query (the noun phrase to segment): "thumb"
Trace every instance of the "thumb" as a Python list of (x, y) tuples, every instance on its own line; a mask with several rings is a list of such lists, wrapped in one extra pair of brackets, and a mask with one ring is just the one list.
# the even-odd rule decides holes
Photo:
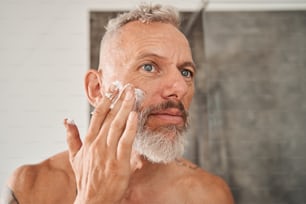
[(66, 139), (68, 146), (70, 159), (73, 159), (81, 147), (82, 145), (82, 141), (81, 141), (78, 129), (73, 120), (67, 119), (64, 120), (64, 125), (66, 129)]

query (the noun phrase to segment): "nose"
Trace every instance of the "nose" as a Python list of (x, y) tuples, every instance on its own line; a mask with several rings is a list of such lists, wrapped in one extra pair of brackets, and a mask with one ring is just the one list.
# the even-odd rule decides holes
[(170, 99), (175, 100), (181, 100), (186, 94), (188, 90), (188, 85), (185, 78), (182, 75), (180, 70), (176, 68), (174, 68), (176, 69), (170, 72), (164, 77), (163, 81), (164, 81), (161, 87), (162, 89), (162, 97), (168, 100)]

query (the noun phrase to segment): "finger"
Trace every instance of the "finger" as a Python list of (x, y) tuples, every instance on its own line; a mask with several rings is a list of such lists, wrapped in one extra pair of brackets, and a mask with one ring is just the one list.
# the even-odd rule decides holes
[(110, 87), (110, 90), (111, 92), (105, 94), (105, 97), (103, 97), (93, 112), (88, 131), (88, 134), (86, 138), (85, 137), (85, 142), (87, 142), (91, 143), (96, 137), (100, 130), (102, 124), (106, 116), (110, 110), (110, 107), (112, 103), (113, 98), (117, 96), (115, 95), (118, 95), (118, 90), (113, 88), (114, 87)]
[(67, 141), (70, 158), (73, 159), (77, 153), (80, 149), (82, 145), (82, 142), (80, 138), (79, 132), (77, 127), (73, 121), (68, 119), (65, 119), (64, 121), (64, 125), (66, 128), (66, 141)]
[(134, 111), (131, 111), (129, 115), (127, 120), (126, 127), (118, 143), (117, 154), (117, 159), (123, 161), (130, 162), (132, 149), (133, 143), (136, 135), (137, 129), (138, 114)]
[[(109, 130), (110, 132), (111, 126), (111, 125), (115, 128), (113, 129), (117, 129), (116, 124), (113, 123), (115, 122), (114, 120), (120, 109), (125, 98), (127, 92), (131, 89), (132, 89), (131, 85), (128, 85), (118, 96), (115, 103), (112, 108), (107, 115), (107, 116), (104, 121), (103, 126), (102, 126), (98, 136), (97, 135), (97, 140), (96, 142), (100, 144), (98, 145), (102, 145), (109, 146), (109, 142), (108, 135), (110, 135)], [(126, 111), (130, 112), (131, 110), (126, 109)], [(126, 100), (127, 103), (130, 100)], [(120, 121), (117, 120), (118, 124)], [(123, 132), (122, 130), (121, 133)]]
[(124, 99), (120, 108), (111, 123), (108, 134), (107, 135), (107, 144), (109, 148), (113, 153), (114, 151), (114, 156), (115, 156), (118, 144), (118, 142), (126, 127), (126, 125), (129, 115), (133, 108), (135, 101), (134, 88), (130, 86), (126, 88), (125, 92)]

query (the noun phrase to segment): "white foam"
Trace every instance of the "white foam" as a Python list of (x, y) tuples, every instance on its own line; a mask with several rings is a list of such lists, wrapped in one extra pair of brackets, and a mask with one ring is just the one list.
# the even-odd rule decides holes
[[(125, 84), (123, 87), (123, 84), (119, 81), (117, 80), (112, 83), (112, 84), (116, 86), (116, 87), (119, 91), (118, 97), (115, 98), (114, 101), (110, 107), (112, 109), (116, 103), (118, 99), (124, 90), (129, 84)], [(136, 100), (134, 109), (139, 107), (144, 98), (145, 93), (144, 92), (144, 91), (138, 88), (135, 88), (134, 93), (135, 91)]]

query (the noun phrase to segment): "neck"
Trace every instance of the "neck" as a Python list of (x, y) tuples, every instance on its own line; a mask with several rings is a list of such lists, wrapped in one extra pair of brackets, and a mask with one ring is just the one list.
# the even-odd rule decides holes
[(132, 174), (131, 181), (132, 183), (134, 179), (135, 180), (138, 182), (140, 181), (138, 180), (143, 180), (145, 182), (155, 178), (160, 172), (166, 170), (171, 163), (166, 164), (162, 163), (154, 163), (150, 161), (143, 156), (140, 155), (134, 151), (132, 154), (132, 160), (131, 158), (132, 168), (134, 168), (134, 173)]
[[(162, 182), (168, 179), (169, 171), (169, 167), (175, 163), (172, 162), (167, 164), (159, 163), (153, 163), (148, 160), (143, 156), (140, 155), (133, 152), (132, 157), (132, 163), (137, 163), (138, 169), (137, 167), (132, 175), (131, 175), (128, 188), (124, 199), (130, 203), (143, 203), (151, 193), (153, 189), (159, 189)], [(170, 174), (172, 173), (174, 172), (170, 172)]]

